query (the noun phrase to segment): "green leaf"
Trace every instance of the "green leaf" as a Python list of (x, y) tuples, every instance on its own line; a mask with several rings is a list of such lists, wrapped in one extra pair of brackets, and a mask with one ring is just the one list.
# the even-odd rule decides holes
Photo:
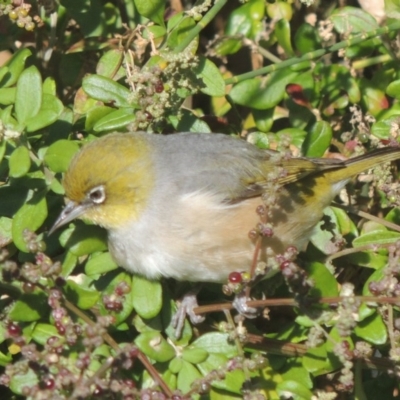
[(116, 82), (111, 79), (98, 75), (91, 75), (84, 78), (82, 82), (82, 88), (88, 95), (94, 99), (113, 104), (118, 107), (128, 107), (129, 103), (128, 99), (130, 95), (130, 91), (125, 87)]
[(247, 137), (247, 141), (253, 144), (261, 149), (268, 149), (269, 147), (269, 143), (270, 143), (268, 135), (262, 132), (251, 132)]
[(198, 369), (193, 365), (189, 362), (183, 361), (183, 365), (181, 369), (178, 374), (177, 381), (177, 388), (180, 390), (184, 393), (188, 392), (191, 388), (191, 384), (197, 379), (200, 379), (202, 376)]
[(92, 308), (98, 301), (101, 295), (102, 294), (92, 287), (94, 286), (90, 287), (93, 282), (82, 274), (79, 277), (79, 283), (76, 282), (70, 279), (67, 280), (67, 284), (64, 289), (66, 294), (67, 298), (80, 308), (86, 310)]
[(11, 241), (12, 241), (12, 219), (7, 217), (0, 217), (0, 246), (4, 247), (7, 244)]
[(344, 34), (352, 33), (367, 32), (378, 28), (379, 26), (375, 18), (365, 11), (359, 8), (353, 7), (344, 7), (333, 11), (330, 18), (333, 23), (335, 28), (339, 33)]
[(3, 68), (7, 68), (7, 73), (3, 77), (0, 82), (0, 87), (6, 88), (11, 86), (15, 84), (18, 80), (24, 68), (26, 59), (33, 54), (31, 52), (28, 48), (22, 48), (16, 52), (8, 61)]
[(331, 207), (327, 207), (324, 211), (324, 217), (318, 224), (315, 228), (312, 235), (310, 239), (311, 243), (324, 254), (332, 254), (339, 250), (338, 245), (333, 241), (333, 237), (337, 235), (341, 234), (339, 227), (340, 227), (337, 216), (334, 212)]
[(388, 100), (384, 92), (378, 88), (375, 84), (368, 80), (363, 77), (360, 81), (359, 85), (362, 94), (361, 99), (364, 107), (374, 116), (379, 115), (382, 111), (384, 109), (388, 108), (389, 106)]
[(125, 127), (129, 124), (133, 122), (136, 118), (135, 114), (133, 114), (133, 110), (127, 109), (121, 109), (109, 113), (99, 120), (94, 124), (93, 129), (96, 132), (108, 131), (121, 129)]
[(230, 93), (230, 96), (235, 103), (260, 110), (268, 109), (276, 106), (283, 98), (286, 92), (286, 86), (295, 78), (298, 73), (287, 69), (283, 69), (270, 74), (265, 81), (255, 78), (240, 82), (233, 87)]
[(199, 348), (194, 346), (184, 348), (182, 354), (182, 359), (193, 364), (197, 364), (203, 362), (207, 359), (209, 355), (208, 351), (204, 350), (203, 348)]
[(22, 177), (28, 173), (31, 165), (31, 161), (29, 151), (25, 146), (19, 146), (14, 150), (9, 159), (9, 173), (11, 177), (16, 178)]
[(302, 366), (298, 360), (291, 360), (286, 363), (285, 369), (282, 374), (283, 381), (293, 381), (300, 382), (306, 387), (310, 389), (313, 387), (313, 383), (311, 379), (309, 371)]
[(291, 42), (291, 30), (289, 21), (283, 18), (278, 21), (277, 22), (275, 26), (275, 31), (274, 31), (278, 42), (285, 52), (285, 56), (288, 57), (293, 57), (294, 53)]
[(145, 278), (135, 274), (132, 278), (132, 302), (133, 306), (136, 311), (142, 318), (149, 319), (155, 317), (160, 312), (162, 305), (162, 288), (160, 282), (156, 281), (150, 281)]
[(124, 52), (120, 49), (112, 49), (105, 52), (101, 57), (96, 67), (96, 72), (97, 74), (114, 80), (118, 80), (123, 77), (125, 77), (126, 72), (122, 65), (122, 61), (124, 56)]
[(78, 257), (93, 253), (99, 251), (103, 251), (107, 249), (107, 238), (106, 231), (96, 226), (79, 224), (74, 228), (65, 230), (60, 236), (60, 243), (74, 255)]
[(225, 34), (229, 36), (240, 35), (251, 38), (255, 38), (255, 37), (261, 29), (259, 22), (264, 18), (265, 12), (265, 0), (250, 0), (245, 4), (237, 8), (231, 13), (226, 26)]
[(356, 327), (354, 331), (355, 334), (362, 339), (376, 345), (381, 345), (385, 344), (388, 338), (387, 329), (385, 324), (382, 319), (381, 315), (375, 311), (372, 315), (359, 322)]
[(283, 1), (275, 1), (277, 2), (267, 4), (267, 11), (268, 15), (271, 19), (278, 20), (283, 18), (289, 21), (292, 19), (293, 11), (291, 4), (288, 3)]
[(31, 66), (23, 71), (17, 82), (15, 104), (15, 112), (17, 119), (20, 124), (25, 124), (27, 120), (37, 115), (40, 109), (42, 100), (42, 80), (39, 71), (35, 66)]
[(390, 132), (392, 128), (393, 124), (397, 124), (400, 119), (400, 114), (397, 113), (388, 117), (380, 120), (374, 123), (371, 128), (371, 133), (379, 139), (387, 139), (391, 136)]
[(165, 0), (134, 0), (135, 5), (140, 15), (141, 15), (160, 25), (164, 25), (164, 20)]
[(175, 355), (175, 351), (173, 347), (165, 340), (161, 333), (153, 331), (154, 332), (146, 332), (142, 333), (135, 339), (135, 343), (141, 351), (145, 354), (150, 358), (156, 361), (161, 362), (166, 362), (172, 359)]
[(40, 108), (38, 112), (34, 117), (30, 118), (26, 121), (26, 128), (28, 132), (34, 132), (38, 130), (48, 126), (55, 122), (62, 113), (64, 109), (62, 102), (55, 96), (51, 94), (43, 93), (42, 102)]
[(307, 23), (304, 23), (296, 30), (294, 38), (294, 42), (297, 49), (300, 53), (305, 54), (311, 52), (320, 48), (321, 46), (321, 42), (319, 36), (315, 27)]
[(114, 260), (109, 252), (106, 252), (94, 255), (93, 255), (85, 265), (85, 273), (89, 276), (99, 275), (113, 270), (118, 267)]
[(48, 94), (54, 96), (58, 95), (57, 94), (56, 87), (56, 83), (53, 77), (47, 77), (43, 83), (43, 92), (44, 94)]
[(308, 157), (322, 157), (330, 145), (331, 140), (333, 135), (331, 125), (326, 121), (317, 121), (312, 127), (308, 133), (304, 142), (303, 143), (303, 154)]
[(357, 247), (369, 245), (376, 245), (394, 243), (400, 239), (400, 232), (384, 231), (372, 231), (374, 232), (369, 232), (358, 237), (352, 241), (353, 247)]
[(100, 293), (102, 297), (107, 296), (112, 299), (116, 297), (116, 288), (121, 285), (131, 289), (131, 290), (121, 296), (117, 296), (117, 300), (122, 304), (122, 309), (112, 309), (106, 308), (106, 305), (104, 301), (99, 301), (97, 307), (101, 315), (113, 315), (115, 322), (115, 326), (122, 324), (132, 313), (133, 309), (132, 302), (132, 276), (125, 272), (121, 272), (117, 269), (100, 277), (95, 283), (95, 287), (98, 293)]
[(327, 356), (327, 352), (325, 344), (324, 344), (317, 347), (309, 348), (302, 358), (302, 364), (305, 369), (310, 373), (316, 376), (328, 373), (328, 372), (332, 371), (332, 367)]
[(229, 335), (224, 333), (214, 332), (204, 334), (194, 341), (192, 345), (198, 348), (202, 348), (209, 353), (221, 353), (230, 358), (237, 356), (237, 350), (236, 346), (229, 341)]
[(5, 105), (7, 105), (14, 104), (16, 96), (16, 88), (14, 87), (10, 88), (1, 88), (0, 91), (0, 104)]
[(33, 293), (29, 294), (22, 294), (18, 300), (14, 303), (8, 315), (11, 321), (26, 322), (30, 322), (35, 321), (43, 317), (48, 313), (49, 307), (47, 303), (47, 296), (43, 293)]
[(85, 127), (85, 131), (91, 131), (95, 128), (94, 127), (102, 118), (107, 116), (107, 115), (116, 111), (115, 108), (106, 106), (99, 105), (95, 105), (95, 106), (86, 111)]
[(385, 9), (385, 13), (388, 18), (399, 19), (400, 19), (400, 5), (399, 0), (386, 0), (384, 1)]
[(311, 296), (326, 297), (333, 297), (339, 295), (338, 288), (338, 283), (333, 275), (324, 264), (317, 262), (310, 262), (305, 265), (305, 270), (314, 283), (311, 289), (310, 294)]
[(388, 95), (397, 99), (400, 99), (400, 79), (392, 82), (387, 86), (386, 91), (386, 92)]
[(169, 117), (169, 121), (178, 132), (191, 132), (206, 133), (210, 133), (211, 131), (207, 123), (203, 121), (194, 115), (191, 110), (183, 109), (181, 111), (181, 116), (180, 120), (176, 115), (172, 115)]
[(47, 217), (47, 202), (44, 193), (38, 193), (30, 200), (21, 207), (14, 216), (12, 228), (12, 235), (15, 246), (20, 250), (24, 252), (29, 252), (23, 233), (26, 228), (32, 231), (36, 231), (43, 223)]
[(197, 26), (193, 18), (189, 16), (187, 16), (182, 13), (178, 13), (168, 20), (168, 31), (169, 33), (167, 38), (167, 42), (168, 48), (174, 49), (185, 39), (193, 27)]
[(60, 343), (62, 343), (65, 339), (58, 332), (58, 331), (55, 326), (50, 324), (44, 323), (37, 323), (34, 328), (33, 332), (32, 333), (32, 339), (36, 342), (44, 346), (49, 338), (52, 337), (56, 337), (60, 338)]
[(27, 387), (35, 387), (39, 382), (37, 374), (34, 372), (29, 368), (25, 374), (17, 374), (19, 373), (12, 374), (12, 376), (10, 384), (10, 388), (14, 394), (22, 395), (26, 393), (24, 393), (24, 388)]
[(206, 86), (201, 88), (202, 92), (210, 96), (225, 96), (225, 83), (223, 78), (219, 70), (216, 65), (205, 57), (200, 56), (200, 60), (197, 66), (194, 71), (202, 80), (205, 85)]
[(311, 391), (305, 386), (301, 382), (287, 380), (282, 382), (278, 383), (276, 390), (281, 397), (286, 398), (290, 397), (294, 400), (310, 400), (313, 395)]
[(57, 141), (50, 146), (47, 150), (44, 157), (44, 161), (52, 171), (58, 173), (67, 171), (69, 165), (72, 158), (77, 152), (79, 150), (79, 146), (76, 142), (64, 139)]

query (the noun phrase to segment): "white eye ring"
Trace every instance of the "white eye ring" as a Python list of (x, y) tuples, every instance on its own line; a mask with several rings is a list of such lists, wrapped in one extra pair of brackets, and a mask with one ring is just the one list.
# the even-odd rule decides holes
[(105, 189), (103, 185), (102, 185), (95, 187), (90, 190), (87, 197), (89, 198), (92, 203), (97, 204), (102, 204), (106, 200), (106, 196)]

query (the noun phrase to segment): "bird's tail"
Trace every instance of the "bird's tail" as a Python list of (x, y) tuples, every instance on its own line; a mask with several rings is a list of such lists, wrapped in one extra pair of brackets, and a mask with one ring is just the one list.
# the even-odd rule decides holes
[(386, 162), (390, 162), (395, 160), (400, 159), (400, 147), (389, 147), (387, 148), (378, 149), (369, 153), (346, 160), (343, 167), (333, 168), (326, 171), (325, 176), (332, 183), (338, 182), (349, 179), (354, 176), (359, 174), (364, 171)]

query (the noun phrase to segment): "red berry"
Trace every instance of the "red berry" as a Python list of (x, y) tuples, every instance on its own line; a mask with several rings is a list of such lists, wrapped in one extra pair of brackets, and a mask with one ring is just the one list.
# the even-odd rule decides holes
[(282, 270), (287, 268), (288, 266), (289, 268), (290, 262), (291, 261), (286, 260), (284, 261), (280, 264), (280, 269)]
[(242, 281), (242, 276), (240, 272), (232, 272), (231, 274), (230, 272), (228, 279), (230, 283), (241, 283)]
[(160, 93), (164, 91), (164, 86), (162, 81), (161, 80), (157, 82), (154, 86), (155, 91), (158, 93)]
[(21, 329), (17, 324), (10, 322), (7, 327), (8, 334), (13, 337), (18, 336), (21, 334)]

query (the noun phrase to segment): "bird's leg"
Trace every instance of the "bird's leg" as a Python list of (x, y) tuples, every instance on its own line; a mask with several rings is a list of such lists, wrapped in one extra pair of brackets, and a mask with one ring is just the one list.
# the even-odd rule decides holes
[(175, 337), (180, 338), (182, 333), (185, 321), (186, 316), (188, 316), (191, 322), (195, 325), (204, 322), (205, 318), (204, 316), (195, 314), (193, 310), (196, 307), (198, 307), (197, 299), (197, 295), (200, 290), (200, 285), (196, 288), (191, 290), (182, 297), (180, 304), (177, 311), (172, 318), (171, 322), (171, 326), (175, 329)]

